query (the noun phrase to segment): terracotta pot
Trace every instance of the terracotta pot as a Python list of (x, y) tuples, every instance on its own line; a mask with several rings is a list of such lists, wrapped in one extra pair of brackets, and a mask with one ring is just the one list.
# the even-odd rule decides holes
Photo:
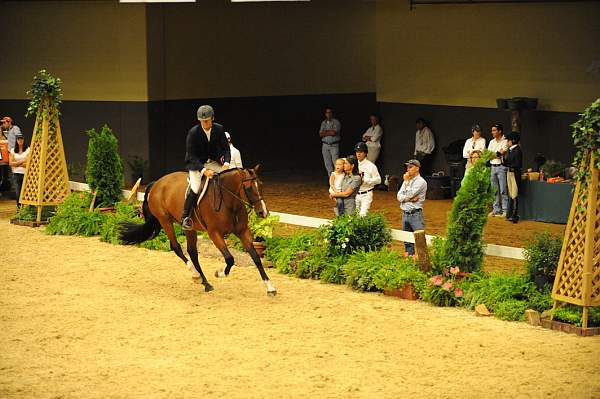
[(264, 253), (266, 249), (265, 243), (263, 242), (254, 241), (253, 244), (254, 247), (259, 257), (263, 258), (264, 257)]
[(458, 272), (456, 276), (456, 280), (459, 281), (466, 279), (470, 277), (472, 273), (468, 272)]
[(101, 213), (116, 213), (116, 211), (115, 207), (101, 207), (97, 208)]
[(587, 336), (600, 335), (600, 327), (591, 327), (585, 328), (576, 326), (571, 324), (565, 323), (559, 321), (542, 318), (541, 323), (542, 327), (554, 330), (570, 333), (576, 334), (580, 336)]
[(384, 290), (384, 295), (390, 296), (394, 296), (409, 300), (414, 300), (418, 299), (418, 295), (413, 285), (408, 283), (401, 288), (394, 289), (388, 290), (389, 289)]

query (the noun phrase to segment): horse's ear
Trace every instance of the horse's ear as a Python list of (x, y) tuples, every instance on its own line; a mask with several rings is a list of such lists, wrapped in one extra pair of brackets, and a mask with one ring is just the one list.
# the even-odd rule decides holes
[(261, 164), (257, 164), (253, 169), (256, 174), (258, 174), (258, 172), (261, 166)]

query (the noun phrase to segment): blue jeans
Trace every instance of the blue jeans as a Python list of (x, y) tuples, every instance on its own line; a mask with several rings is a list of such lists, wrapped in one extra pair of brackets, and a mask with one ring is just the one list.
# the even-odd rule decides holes
[(328, 144), (322, 143), (322, 152), (324, 164), (327, 172), (327, 177), (331, 176), (332, 171), (334, 170), (336, 158), (337, 160), (339, 156), (339, 143), (333, 144)]
[(342, 198), (336, 198), (336, 206), (338, 214), (339, 215), (343, 215), (345, 211), (344, 203), (344, 199)]
[[(413, 232), (419, 230), (424, 230), (424, 223), (423, 214), (422, 210), (417, 212), (410, 214), (403, 212), (403, 231)], [(414, 255), (414, 244), (412, 243), (405, 242), (405, 251), (410, 255)]]
[(495, 191), (495, 199), (493, 205), (493, 213), (498, 214), (508, 211), (508, 200), (507, 177), (507, 168), (504, 166), (491, 166), (491, 184)]

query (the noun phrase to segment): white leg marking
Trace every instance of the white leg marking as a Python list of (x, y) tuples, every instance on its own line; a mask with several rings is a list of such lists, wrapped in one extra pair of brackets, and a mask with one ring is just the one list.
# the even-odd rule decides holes
[(194, 266), (191, 260), (188, 260), (187, 265), (187, 266), (191, 273), (193, 279), (198, 279), (200, 278), (200, 274), (199, 273)]
[(267, 291), (270, 292), (276, 292), (276, 290), (274, 286), (273, 285), (270, 280), (264, 280), (264, 282), (267, 287)]

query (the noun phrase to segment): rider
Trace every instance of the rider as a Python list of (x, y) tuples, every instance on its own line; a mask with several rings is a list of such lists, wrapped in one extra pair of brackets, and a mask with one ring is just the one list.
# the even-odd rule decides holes
[(193, 225), (190, 215), (191, 211), (196, 203), (200, 189), (202, 172), (208, 178), (212, 178), (215, 174), (228, 169), (231, 156), (228, 142), (224, 132), (223, 126), (214, 122), (214, 111), (212, 107), (208, 105), (201, 105), (197, 111), (197, 117), (200, 123), (189, 130), (186, 140), (186, 149), (185, 166), (189, 173), (189, 181), (191, 190), (186, 193), (184, 208), (182, 219), (182, 228), (185, 230), (191, 230)]

